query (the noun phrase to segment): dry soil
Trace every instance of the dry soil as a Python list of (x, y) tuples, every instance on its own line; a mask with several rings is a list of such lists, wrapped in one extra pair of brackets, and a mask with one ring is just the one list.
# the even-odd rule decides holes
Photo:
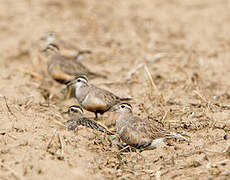
[[(163, 1), (143, 0), (102, 0), (98, 1), (90, 0), (39, 0), (1, 0), (0, 5), (0, 142), (0, 179), (4, 180), (13, 179), (27, 180), (36, 179), (168, 179), (230, 179), (230, 157), (229, 153), (230, 123), (230, 38), (229, 34), (230, 24), (230, 0), (167, 0)], [(45, 76), (45, 62), (36, 46), (39, 38), (47, 31), (55, 31), (65, 41), (83, 49), (90, 49), (93, 54), (85, 56), (83, 63), (92, 71), (108, 75), (108, 79), (95, 79), (90, 82), (107, 89), (120, 96), (129, 96), (134, 98), (134, 111), (136, 115), (147, 118), (154, 123), (171, 131), (184, 134), (191, 138), (191, 143), (178, 140), (173, 140), (160, 146), (155, 150), (139, 152), (121, 152), (114, 143), (113, 137), (82, 127), (74, 132), (67, 131), (65, 127), (68, 118), (62, 114), (70, 105), (78, 103), (73, 99), (65, 101), (60, 92), (64, 86), (57, 83)], [(108, 113), (105, 117), (108, 124), (113, 115)], [(147, 71), (151, 73), (151, 79), (148, 75)], [(87, 112), (86, 116), (94, 116)]]

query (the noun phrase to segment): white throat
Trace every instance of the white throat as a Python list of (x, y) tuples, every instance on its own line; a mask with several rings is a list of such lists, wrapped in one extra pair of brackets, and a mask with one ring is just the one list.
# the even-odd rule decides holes
[(87, 85), (86, 85), (83, 83), (80, 84), (80, 83), (76, 86), (75, 87), (75, 96), (79, 103), (81, 104), (86, 98), (88, 94), (88, 90), (89, 90)]
[(75, 87), (75, 95), (77, 99), (78, 99), (81, 93), (80, 91), (82, 87), (82, 85), (79, 85)]

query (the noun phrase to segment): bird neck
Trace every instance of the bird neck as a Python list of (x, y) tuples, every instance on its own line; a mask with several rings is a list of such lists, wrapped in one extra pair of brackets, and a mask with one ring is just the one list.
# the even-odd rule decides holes
[(69, 115), (70, 119), (76, 119), (80, 118), (81, 115), (78, 113), (70, 113)]
[(52, 49), (48, 49), (45, 53), (45, 54), (47, 57), (52, 58), (60, 55), (59, 51), (57, 50)]
[(83, 102), (87, 96), (89, 92), (89, 85), (87, 84), (85, 84), (79, 87), (76, 87), (75, 92), (76, 99), (77, 99), (79, 103)]
[(128, 112), (124, 112), (120, 113), (116, 122), (116, 127), (118, 130), (118, 132), (120, 128), (123, 127), (128, 123), (130, 122), (128, 122), (130, 118), (130, 117), (134, 116), (133, 115), (132, 111), (126, 111)]
[(54, 36), (51, 36), (47, 37), (46, 41), (46, 45), (48, 45), (54, 42), (55, 38)]

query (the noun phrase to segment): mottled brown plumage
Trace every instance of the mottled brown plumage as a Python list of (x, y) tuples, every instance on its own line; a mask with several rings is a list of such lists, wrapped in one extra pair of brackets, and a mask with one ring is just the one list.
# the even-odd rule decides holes
[(112, 134), (111, 132), (106, 129), (108, 128), (106, 128), (94, 121), (82, 116), (83, 111), (81, 107), (79, 106), (74, 105), (70, 107), (69, 107), (68, 111), (70, 119), (70, 120), (67, 121), (67, 130), (74, 130), (79, 126), (84, 126), (107, 134)]
[(119, 117), (116, 121), (116, 129), (122, 141), (129, 145), (130, 145), (137, 148), (152, 149), (156, 148), (156, 146), (159, 142), (163, 142), (165, 140), (169, 138), (181, 138), (185, 140), (187, 140), (186, 138), (178, 134), (175, 134), (168, 132), (165, 130), (155, 126), (149, 121), (146, 119), (142, 119), (138, 117), (133, 115), (132, 108), (130, 104), (126, 103), (122, 103), (115, 106), (111, 109), (111, 111), (115, 111), (119, 113)]
[(88, 111), (93, 112), (95, 113), (96, 119), (98, 113), (102, 114), (107, 111), (113, 106), (118, 103), (125, 100), (126, 101), (131, 99), (129, 98), (121, 98), (106, 90), (97, 87), (93, 85), (88, 83), (88, 78), (85, 76), (80, 76), (74, 80), (69, 83), (69, 85), (72, 85), (75, 89), (75, 96), (78, 102), (81, 106), (82, 107)]
[(75, 58), (71, 58), (64, 56), (59, 53), (59, 48), (57, 45), (53, 44), (49, 44), (45, 50), (44, 50), (48, 57), (47, 70), (53, 79), (61, 83), (66, 83), (72, 80), (77, 76), (82, 75), (86, 75), (90, 77), (90, 78), (94, 78), (99, 77), (106, 78), (106, 76), (98, 74), (92, 72), (88, 69), (79, 61)]

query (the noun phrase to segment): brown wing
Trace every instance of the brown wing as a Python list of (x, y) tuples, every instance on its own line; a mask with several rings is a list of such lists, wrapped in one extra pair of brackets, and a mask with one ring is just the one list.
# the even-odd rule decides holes
[(55, 59), (52, 59), (48, 64), (47, 70), (48, 72), (54, 80), (61, 82), (59, 83), (64, 83), (69, 81), (73, 79), (73, 76), (70, 75), (64, 72), (63, 71), (59, 63), (60, 62)]
[(60, 47), (61, 51), (62, 49), (66, 50), (65, 49), (72, 51), (78, 52), (81, 50), (79, 48), (72, 44), (68, 42), (68, 43), (65, 41), (59, 38), (59, 39), (56, 40), (56, 42)]
[(115, 105), (116, 104), (120, 102), (120, 98), (112, 93), (106, 90), (99, 88), (95, 86), (91, 85), (92, 93), (94, 93), (96, 97), (100, 99), (105, 102), (108, 109)]
[(99, 77), (106, 78), (106, 76), (98, 74), (92, 72), (85, 66), (80, 62), (75, 59), (71, 58), (64, 57), (62, 56), (63, 57), (59, 59), (60, 63), (60, 67), (64, 73), (68, 74), (74, 77), (81, 75), (85, 75), (89, 77), (87, 78), (93, 79), (91, 78)]
[(162, 138), (167, 136), (167, 134), (170, 134), (168, 132), (161, 128), (154, 125), (150, 123), (149, 122), (149, 126), (146, 128), (150, 134), (153, 139)]
[(67, 121), (67, 130), (73, 130), (77, 128), (77, 127), (81, 125), (95, 130), (111, 135), (111, 131), (110, 133), (107, 129), (96, 122), (85, 117), (80, 117), (82, 118), (72, 119)]
[(143, 139), (147, 138), (155, 139), (165, 137), (167, 133), (162, 129), (159, 128), (155, 126), (149, 122), (150, 121), (145, 119), (143, 120), (138, 117), (134, 116), (129, 123), (130, 129), (133, 131), (135, 131), (139, 138), (143, 138)]
[(60, 66), (63, 72), (65, 72), (65, 73), (73, 76), (84, 75), (82, 74), (86, 75), (90, 72), (89, 71), (84, 65), (77, 61), (77, 60), (64, 57), (63, 57), (59, 60), (60, 62)]
[(117, 131), (121, 134), (119, 134), (122, 140), (123, 141), (128, 144), (137, 148), (146, 147), (150, 145), (152, 141), (152, 139), (150, 135), (146, 132), (144, 128), (144, 123), (143, 125), (138, 117), (130, 117), (127, 119), (127, 123)]

